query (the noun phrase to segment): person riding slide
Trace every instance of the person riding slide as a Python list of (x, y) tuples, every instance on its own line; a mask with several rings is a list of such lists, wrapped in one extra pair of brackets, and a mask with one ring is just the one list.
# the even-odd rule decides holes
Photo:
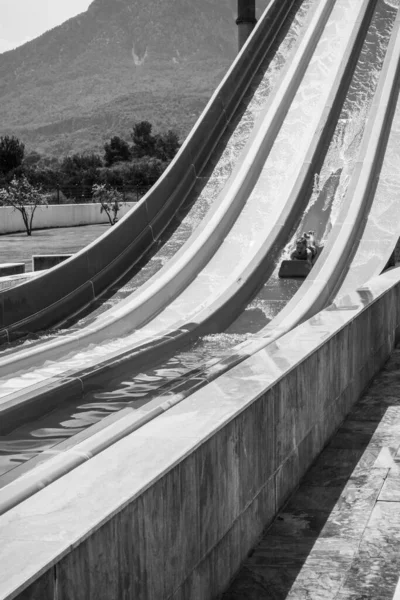
[(309, 231), (308, 233), (304, 232), (302, 236), (296, 240), (296, 248), (291, 254), (291, 260), (303, 260), (307, 261), (311, 266), (317, 253), (317, 249), (315, 243), (315, 231)]

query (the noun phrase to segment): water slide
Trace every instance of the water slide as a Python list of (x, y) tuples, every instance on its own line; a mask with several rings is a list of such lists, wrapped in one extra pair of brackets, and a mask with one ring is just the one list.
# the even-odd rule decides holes
[[(211, 257), (203, 268), (164, 309), (147, 307), (155, 317), (146, 318), (141, 330), (133, 332), (129, 352), (134, 359), (137, 350), (153, 353), (164, 327), (164, 340), (173, 345), (190, 331), (186, 324), (176, 327), (177, 320), (184, 310), (193, 306), (193, 324), (206, 323), (215, 318), (223, 319), (230, 301), (239, 307), (238, 314), (259, 284), (251, 282), (260, 280), (260, 271), (268, 271), (268, 262), (286, 252), (287, 240), (299, 224), (303, 226), (312, 213), (301, 201), (309, 174), (323, 168), (317, 160), (333, 135), (328, 126), (336, 113), (335, 123), (341, 123), (343, 97), (353, 70), (351, 58), (359, 55), (352, 50), (363, 43), (366, 29), (378, 4), (358, 2), (320, 3), (312, 13), (297, 56), (299, 66), (304, 52), (306, 67), (295, 90), (284, 82), (293, 82), (296, 60), (292, 61), (271, 96), (271, 100), (260, 114), (256, 133), (250, 138), (247, 156), (251, 158), (247, 170), (241, 165), (232, 176), (219, 218), (226, 214), (240, 196), (240, 190), (251, 180), (243, 196), (242, 207), (229, 226), (225, 238), (211, 253)], [(269, 342), (307, 316), (320, 301), (328, 303), (351, 265), (349, 248), (353, 247), (363, 229), (359, 216), (369, 214), (371, 183), (377, 172), (384, 148), (395, 101), (394, 81), (399, 60), (398, 20), (393, 10), (389, 48), (383, 54), (373, 102), (369, 108), (366, 130), (359, 133), (360, 144), (352, 170), (346, 177), (346, 189), (335, 220), (328, 223), (329, 234), (324, 250), (312, 274), (276, 318), (260, 332), (256, 341), (247, 342), (238, 354), (243, 357), (250, 352), (249, 343), (255, 348)], [(292, 98), (271, 145), (271, 127), (288, 89), (291, 89)], [(42, 373), (42, 381), (48, 386), (54, 371), (45, 366)], [(20, 364), (25, 365), (39, 352), (36, 347), (33, 353), (22, 356)], [(217, 271), (231, 259), (228, 275)], [(19, 353), (7, 359), (13, 370)], [(265, 192), (275, 190), (275, 205), (273, 194), (263, 202)], [(211, 221), (219, 211), (217, 206), (205, 221)], [(6, 380), (3, 390), (4, 399), (11, 395), (5, 393), (10, 380)], [(289, 134), (297, 127), (294, 145)], [(245, 239), (253, 241), (249, 248), (242, 245)], [(8, 390), (16, 388), (16, 382), (11, 380)], [(116, 360), (120, 362), (120, 347), (115, 353)], [(313, 39), (312, 58), (307, 53)], [(198, 308), (199, 296), (207, 300)], [(253, 175), (254, 164), (259, 164), (259, 170)], [(343, 19), (348, 27), (337, 27)], [(327, 196), (325, 187), (318, 195)], [(32, 382), (40, 388), (40, 379)], [(238, 302), (243, 289), (248, 290)], [(290, 175), (285, 182), (284, 176), (289, 170)], [(320, 87), (315, 85), (317, 74)], [(316, 105), (309, 98), (317, 98)], [(100, 328), (91, 335), (99, 335)], [(315, 40), (318, 25), (320, 30)], [(329, 271), (329, 277), (322, 276)]]

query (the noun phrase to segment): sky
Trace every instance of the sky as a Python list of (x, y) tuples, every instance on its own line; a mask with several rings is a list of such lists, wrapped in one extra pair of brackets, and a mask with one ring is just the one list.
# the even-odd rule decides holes
[(0, 53), (13, 48), (39, 36), (46, 31), (62, 23), (72, 17), (86, 10), (93, 0), (0, 0)]

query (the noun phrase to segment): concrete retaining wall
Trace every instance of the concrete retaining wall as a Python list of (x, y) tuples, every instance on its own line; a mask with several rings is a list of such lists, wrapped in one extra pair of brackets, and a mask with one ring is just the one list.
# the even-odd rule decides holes
[(32, 255), (32, 271), (40, 271), (52, 268), (57, 265), (74, 255), (72, 254), (49, 254), (45, 255)]
[(400, 269), (393, 269), (360, 290), (325, 310), (190, 397), (3, 515), (0, 520), (0, 598), (39, 598), (43, 600), (108, 600), (112, 598), (191, 600), (213, 598), (224, 589), (266, 526), (272, 519), (367, 385), (389, 356), (400, 330)]
[[(36, 210), (34, 217), (33, 225), (34, 229), (42, 229), (60, 227), (68, 227), (104, 223), (108, 223), (108, 219), (106, 214), (100, 212), (101, 204), (70, 204), (39, 206)], [(3, 234), (25, 231), (23, 221), (20, 212), (10, 207), (0, 207), (0, 235)], [(123, 204), (117, 216), (121, 218), (136, 204), (132, 202), (128, 202)]]

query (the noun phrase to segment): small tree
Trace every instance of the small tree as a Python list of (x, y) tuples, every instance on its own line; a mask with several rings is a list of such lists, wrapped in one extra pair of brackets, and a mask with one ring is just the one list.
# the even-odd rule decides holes
[(106, 212), (111, 226), (115, 224), (118, 220), (117, 215), (121, 207), (123, 198), (122, 193), (106, 184), (95, 184), (92, 188), (93, 199), (101, 204), (100, 213)]
[(126, 162), (130, 160), (131, 154), (129, 146), (127, 142), (118, 136), (115, 136), (111, 138), (110, 142), (104, 145), (105, 154), (104, 155), (104, 159), (106, 167), (109, 167), (116, 163), (121, 162)]
[(176, 132), (172, 130), (168, 130), (165, 134), (157, 134), (155, 137), (155, 157), (165, 162), (172, 160), (180, 148), (180, 144), (178, 136)]
[(155, 145), (156, 141), (152, 133), (152, 124), (147, 121), (142, 121), (134, 124), (133, 129), (131, 135), (133, 143), (132, 154), (134, 158), (141, 158), (145, 156), (154, 156), (155, 150)]
[(20, 212), (22, 216), (26, 231), (28, 236), (31, 236), (32, 230), (33, 218), (38, 205), (47, 205), (47, 200), (41, 193), (40, 189), (31, 185), (24, 175), (19, 180), (14, 177), (7, 189), (0, 189), (0, 205), (5, 206), (9, 206)]

